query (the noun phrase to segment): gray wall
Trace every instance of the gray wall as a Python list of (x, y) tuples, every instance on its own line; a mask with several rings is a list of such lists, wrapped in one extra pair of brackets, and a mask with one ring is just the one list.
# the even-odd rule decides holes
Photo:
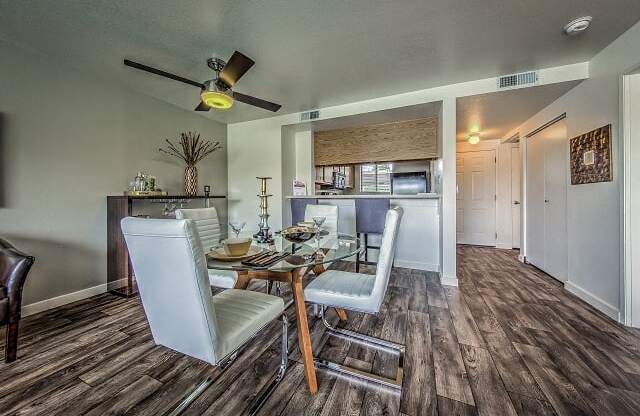
[(608, 124), (612, 125), (613, 181), (609, 182), (573, 186), (569, 184), (567, 190), (568, 274), (567, 288), (614, 318), (623, 311), (622, 254), (621, 229), (622, 225), (621, 207), (622, 189), (622, 149), (619, 131), (620, 107), (620, 76), (640, 64), (640, 23), (634, 26), (590, 61), (590, 77), (561, 97), (517, 129), (523, 135), (566, 111), (567, 135), (571, 138)]
[[(22, 249), (37, 258), (25, 288), (24, 305), (93, 287), (106, 283), (106, 195), (119, 195), (140, 169), (156, 176), (160, 185), (169, 192), (182, 193), (183, 166), (159, 154), (157, 150), (165, 138), (175, 139), (181, 131), (199, 131), (204, 137), (221, 141), (226, 148), (226, 126), (144, 95), (132, 93), (51, 59), (0, 41), (0, 162), (0, 236), (10, 239)], [(215, 194), (227, 194), (227, 157), (224, 149), (206, 158), (199, 166), (200, 185), (211, 184)]]

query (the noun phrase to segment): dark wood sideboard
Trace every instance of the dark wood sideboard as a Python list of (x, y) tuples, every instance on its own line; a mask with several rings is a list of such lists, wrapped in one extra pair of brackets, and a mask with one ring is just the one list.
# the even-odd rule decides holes
[(107, 196), (107, 287), (110, 292), (121, 296), (130, 297), (137, 295), (135, 279), (124, 238), (120, 226), (120, 221), (127, 216), (141, 215), (156, 218), (175, 218), (171, 216), (166, 216), (161, 212), (165, 206), (191, 208), (198, 208), (216, 206), (222, 224), (226, 223), (226, 195), (194, 196), (170, 195), (168, 196), (146, 196), (142, 197), (122, 196)]

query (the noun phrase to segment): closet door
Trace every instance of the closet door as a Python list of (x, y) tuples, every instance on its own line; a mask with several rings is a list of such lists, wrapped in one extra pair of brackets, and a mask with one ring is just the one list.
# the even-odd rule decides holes
[(544, 270), (545, 234), (544, 230), (545, 226), (545, 191), (544, 187), (545, 183), (545, 154), (544, 143), (541, 137), (535, 136), (527, 139), (526, 146), (527, 169), (526, 178), (527, 185), (526, 188), (526, 258), (529, 263)]
[(567, 251), (567, 229), (566, 225), (567, 215), (566, 209), (567, 147), (566, 122), (561, 120), (527, 139), (527, 200), (526, 205), (527, 245), (526, 252), (527, 261), (559, 280), (567, 281), (568, 256)]
[(563, 282), (567, 280), (568, 259), (567, 218), (567, 191), (568, 145), (565, 119), (549, 127), (542, 132), (545, 145), (545, 259), (544, 271)]

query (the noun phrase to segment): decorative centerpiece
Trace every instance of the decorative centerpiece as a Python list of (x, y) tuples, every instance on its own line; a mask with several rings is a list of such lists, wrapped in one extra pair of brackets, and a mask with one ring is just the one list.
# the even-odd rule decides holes
[(311, 239), (316, 236), (317, 230), (313, 228), (309, 227), (301, 226), (294, 226), (283, 229), (281, 232), (282, 237), (286, 240), (293, 243), (303, 243)]
[(267, 193), (267, 180), (272, 178), (270, 177), (256, 177), (260, 182), (260, 194), (257, 195), (260, 201), (260, 212), (259, 216), (260, 220), (259, 225), (259, 231), (253, 237), (260, 243), (266, 243), (270, 244), (274, 241), (272, 235), (269, 230), (268, 221), (269, 216), (268, 211), (268, 197), (273, 196)]
[(178, 145), (174, 144), (170, 140), (166, 139), (167, 147), (158, 149), (160, 152), (180, 159), (186, 163), (185, 172), (185, 194), (188, 196), (195, 196), (197, 192), (198, 180), (198, 173), (196, 164), (212, 153), (223, 148), (219, 142), (203, 139), (201, 139), (200, 134), (192, 132), (186, 133), (181, 133)]

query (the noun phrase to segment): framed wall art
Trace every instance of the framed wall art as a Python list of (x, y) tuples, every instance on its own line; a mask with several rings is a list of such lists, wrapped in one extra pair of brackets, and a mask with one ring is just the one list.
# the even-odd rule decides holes
[(574, 185), (612, 181), (611, 140), (611, 124), (605, 126), (576, 137), (570, 140), (570, 152), (571, 184)]

